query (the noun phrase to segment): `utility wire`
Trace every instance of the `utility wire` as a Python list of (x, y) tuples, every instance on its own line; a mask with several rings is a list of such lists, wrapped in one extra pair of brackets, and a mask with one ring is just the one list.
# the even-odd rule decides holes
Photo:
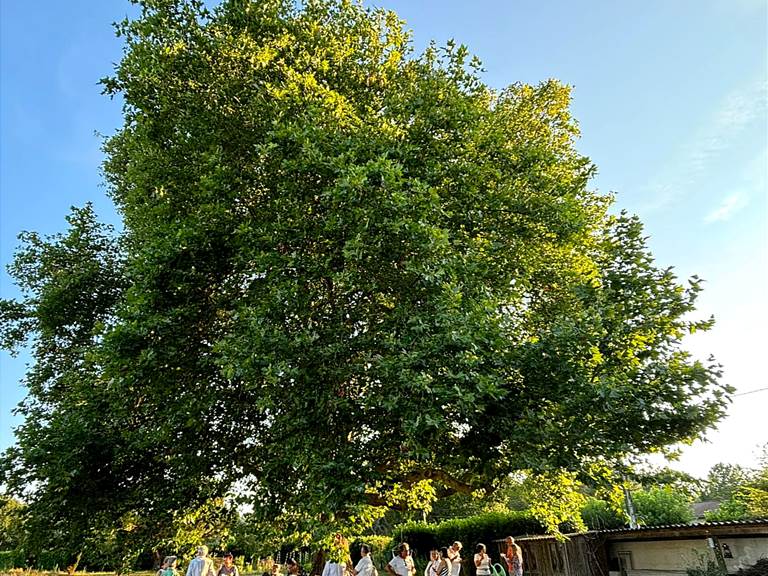
[(761, 388), (745, 392), (734, 394), (731, 396), (742, 396), (751, 394), (764, 391), (768, 391), (768, 387), (763, 387), (765, 388)]

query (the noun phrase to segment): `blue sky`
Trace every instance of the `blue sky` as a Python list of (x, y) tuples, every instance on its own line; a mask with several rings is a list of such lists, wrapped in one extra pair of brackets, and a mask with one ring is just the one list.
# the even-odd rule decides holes
[[(659, 265), (674, 266), (681, 278), (695, 273), (707, 280), (699, 307), (702, 316), (716, 315), (716, 329), (688, 340), (686, 346), (701, 359), (713, 353), (725, 367), (725, 380), (738, 388), (729, 416), (707, 443), (686, 448), (675, 466), (701, 476), (717, 461), (754, 464), (758, 445), (768, 443), (768, 391), (750, 392), (768, 387), (762, 360), (765, 354), (765, 327), (768, 323), (768, 40), (768, 4), (763, 0), (592, 0), (578, 3), (565, 0), (379, 0), (376, 5), (396, 10), (413, 31), (417, 49), (434, 39), (441, 43), (450, 38), (466, 44), (484, 63), (486, 83), (498, 89), (516, 81), (535, 82), (552, 77), (574, 86), (572, 108), (583, 134), (578, 148), (599, 166), (593, 188), (617, 193), (616, 207), (641, 215)], [(127, 0), (1, 1), (0, 8), (0, 259), (4, 268), (11, 260), (19, 231), (61, 232), (70, 206), (92, 201), (103, 220), (119, 223), (99, 176), (101, 134), (111, 134), (121, 123), (120, 103), (101, 96), (97, 80), (110, 72), (122, 49), (109, 24), (134, 11)], [(13, 443), (12, 427), (20, 422), (10, 412), (25, 395), (19, 383), (27, 357), (13, 359), (3, 352), (0, 357), (0, 449)], [(0, 294), (11, 298), (17, 292), (3, 269)]]

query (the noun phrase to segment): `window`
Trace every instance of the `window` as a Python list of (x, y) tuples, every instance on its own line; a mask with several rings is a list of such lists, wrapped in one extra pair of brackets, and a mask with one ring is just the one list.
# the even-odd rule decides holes
[(618, 554), (619, 569), (622, 576), (628, 576), (628, 572), (632, 569), (632, 561), (631, 552), (627, 551), (619, 551)]

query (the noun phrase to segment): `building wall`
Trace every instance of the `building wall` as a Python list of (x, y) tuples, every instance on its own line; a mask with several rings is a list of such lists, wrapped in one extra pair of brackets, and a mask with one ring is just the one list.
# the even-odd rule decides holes
[[(655, 576), (655, 573), (668, 575), (679, 574), (684, 575), (686, 567), (701, 566), (701, 557), (715, 558), (713, 551), (709, 548), (706, 537), (688, 540), (642, 541), (612, 542), (608, 546), (609, 558), (618, 558), (630, 554), (630, 564), (627, 568), (627, 576)], [(744, 538), (720, 538), (718, 543), (727, 545), (733, 555), (732, 559), (725, 559), (729, 573), (751, 566), (762, 557), (768, 557), (768, 535)]]
[(748, 538), (719, 538), (720, 545), (727, 544), (733, 554), (733, 559), (725, 559), (729, 573), (734, 572), (741, 568), (746, 568), (754, 564), (761, 558), (768, 558), (768, 536), (759, 536)]

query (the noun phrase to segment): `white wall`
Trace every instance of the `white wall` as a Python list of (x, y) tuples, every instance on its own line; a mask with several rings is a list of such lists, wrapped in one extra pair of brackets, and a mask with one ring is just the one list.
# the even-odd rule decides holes
[[(611, 558), (618, 557), (618, 552), (631, 552), (631, 576), (653, 576), (653, 571), (665, 574), (685, 574), (686, 567), (697, 566), (701, 564), (700, 556), (706, 555), (714, 560), (714, 554), (708, 547), (706, 537), (688, 540), (650, 541), (620, 542), (610, 544), (608, 553)], [(748, 538), (719, 538), (720, 544), (727, 544), (733, 555), (734, 559), (725, 559), (729, 573), (752, 565), (762, 557), (768, 557), (768, 536), (757, 536)]]

